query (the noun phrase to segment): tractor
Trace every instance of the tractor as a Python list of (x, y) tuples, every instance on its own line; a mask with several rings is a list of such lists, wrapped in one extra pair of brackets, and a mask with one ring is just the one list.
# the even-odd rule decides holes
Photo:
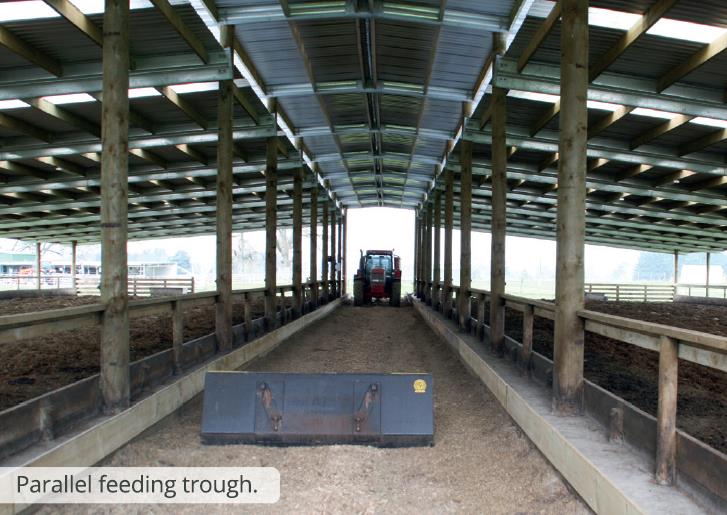
[(370, 304), (373, 299), (389, 299), (389, 304), (393, 306), (399, 306), (401, 298), (401, 281), (400, 258), (391, 250), (367, 250), (365, 254), (361, 251), (359, 267), (354, 278), (354, 305), (359, 306)]

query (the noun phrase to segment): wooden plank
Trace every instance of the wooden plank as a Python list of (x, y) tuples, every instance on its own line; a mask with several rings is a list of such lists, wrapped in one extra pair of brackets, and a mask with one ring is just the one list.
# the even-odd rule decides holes
[(548, 16), (541, 25), (540, 25), (525, 49), (519, 57), (517, 65), (517, 71), (521, 72), (545, 40), (561, 17), (561, 2), (556, 2)]
[(678, 342), (663, 335), (660, 340), (657, 421), (657, 445), (655, 478), (658, 483), (664, 485), (673, 485), (676, 478), (676, 421), (678, 377)]
[(578, 313), (581, 318), (602, 323), (608, 325), (628, 329), (645, 334), (655, 336), (666, 336), (691, 345), (722, 354), (727, 354), (727, 337), (719, 336), (701, 332), (648, 322), (587, 310), (582, 310)]
[(677, 0), (657, 0), (628, 31), (621, 36), (614, 46), (604, 53), (601, 56), (597, 61), (590, 66), (589, 75), (589, 82), (593, 81), (621, 56), (624, 52), (636, 42), (670, 9), (675, 4)]
[(233, 109), (231, 87), (232, 81), (221, 81), (218, 90), (218, 125), (217, 162), (218, 172), (216, 178), (216, 287), (218, 294), (216, 305), (215, 331), (218, 351), (226, 351), (230, 349), (233, 341), (232, 326), (232, 262), (233, 170), (232, 154), (233, 134)]
[(186, 42), (190, 47), (200, 58), (205, 63), (209, 63), (209, 57), (207, 51), (201, 41), (185, 23), (167, 0), (150, 0), (155, 6), (164, 16), (167, 20)]
[(672, 68), (659, 79), (657, 83), (657, 91), (662, 92), (670, 86), (723, 52), (727, 49), (727, 33), (708, 44), (691, 56), (684, 62)]
[(276, 315), (276, 250), (277, 208), (277, 135), (267, 139), (266, 146), (266, 163), (265, 176), (266, 180), (265, 207), (266, 248), (265, 283), (266, 288), (265, 311), (266, 329), (270, 330), (277, 326)]
[(98, 45), (103, 46), (103, 33), (101, 29), (93, 23), (91, 19), (86, 16), (72, 3), (67, 0), (44, 0), (46, 3)]
[(105, 306), (101, 331), (100, 362), (100, 385), (105, 410), (115, 412), (128, 406), (130, 399), (129, 366), (129, 331), (127, 246), (128, 204), (128, 122), (129, 110), (128, 95), (129, 73), (129, 5), (124, 1), (107, 2), (104, 15), (103, 56), (103, 90), (102, 131), (101, 198), (102, 275), (101, 280), (101, 301)]
[(59, 78), (63, 73), (61, 64), (59, 62), (30, 45), (18, 37), (6, 28), (0, 25), (0, 44), (19, 56), (40, 67)]

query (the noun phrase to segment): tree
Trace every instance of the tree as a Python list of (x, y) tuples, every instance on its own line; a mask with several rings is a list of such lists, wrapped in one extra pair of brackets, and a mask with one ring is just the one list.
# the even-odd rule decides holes
[(170, 262), (175, 263), (180, 267), (186, 270), (190, 271), (192, 267), (191, 263), (191, 259), (189, 253), (183, 250), (179, 250), (170, 258)]

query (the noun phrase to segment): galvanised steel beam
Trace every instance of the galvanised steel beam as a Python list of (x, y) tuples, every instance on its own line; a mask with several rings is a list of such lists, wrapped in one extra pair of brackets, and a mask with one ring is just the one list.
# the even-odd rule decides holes
[[(16, 160), (41, 157), (75, 155), (101, 152), (101, 143), (98, 139), (86, 140), (64, 141), (55, 140), (53, 144), (16, 146), (3, 148), (0, 152), (0, 160)], [(129, 138), (129, 150), (144, 149), (190, 144), (216, 143), (217, 139), (217, 131), (215, 127), (208, 130), (182, 130), (171, 132), (158, 132), (153, 135), (143, 135)], [(257, 139), (263, 139), (276, 134), (275, 128), (271, 125), (269, 126), (237, 127), (233, 129), (233, 140), (237, 141)]]
[[(617, 214), (625, 216), (650, 218), (667, 222), (682, 222), (694, 224), (703, 224), (714, 229), (727, 227), (727, 217), (704, 214), (695, 214), (678, 210), (666, 211), (652, 207), (636, 206), (624, 201), (620, 201), (609, 203), (601, 202), (591, 199), (587, 199), (586, 204), (587, 211)], [(530, 191), (517, 190), (508, 192), (506, 200), (547, 205), (549, 210), (557, 206), (557, 197), (551, 192), (544, 194), (538, 191)], [(484, 194), (485, 198), (489, 198), (490, 192), (485, 186), (473, 191), (473, 195), (477, 195), (479, 191)], [(646, 223), (652, 223), (651, 219)]]
[[(660, 146), (645, 145), (637, 149), (631, 149), (629, 143), (598, 137), (588, 141), (588, 157), (632, 164), (643, 164), (680, 170), (687, 169), (695, 172), (716, 175), (727, 175), (727, 168), (724, 161), (707, 154), (694, 154), (687, 157), (679, 157), (677, 149)], [(531, 150), (552, 154), (558, 152), (558, 134), (554, 131), (542, 131), (535, 137), (531, 136), (529, 128), (508, 125), (507, 146), (525, 150)], [(479, 131), (475, 121), (466, 129), (464, 138), (480, 144), (490, 145), (491, 131), (487, 129)], [(378, 131), (384, 134), (408, 135), (414, 137), (416, 128), (403, 126), (384, 126)], [(362, 127), (335, 127), (334, 134), (343, 135), (365, 134), (373, 132), (363, 125)], [(330, 135), (330, 129), (323, 127), (314, 127), (300, 130), (301, 135), (309, 136)], [(423, 129), (419, 132), (432, 138), (446, 141), (454, 137), (445, 131), (427, 131)]]
[[(81, 210), (100, 207), (100, 201), (97, 196), (89, 195), (89, 199), (70, 199), (40, 202), (20, 202), (7, 207), (0, 207), (0, 216), (34, 213), (47, 213), (55, 211), (72, 210)], [(130, 192), (128, 197), (129, 203), (141, 206), (145, 204), (162, 203), (172, 203), (180, 201), (205, 201), (200, 199), (208, 199), (213, 202), (217, 193), (212, 189), (202, 189), (190, 183), (190, 187), (198, 188), (179, 191), (174, 190), (170, 191), (152, 192), (140, 194)], [(240, 187), (231, 189), (234, 197), (249, 194), (265, 192), (264, 178), (263, 184), (249, 187)], [(281, 182), (277, 190), (283, 192), (292, 189), (292, 182)], [(164, 191), (165, 188), (158, 188)]]
[[(136, 67), (130, 71), (129, 88), (153, 87), (189, 83), (229, 80), (234, 77), (230, 51), (217, 51), (209, 54), (209, 63), (201, 63), (198, 57), (193, 54), (149, 56), (135, 58)], [(64, 64), (62, 77), (52, 77), (37, 68), (22, 68), (6, 70), (0, 80), (0, 100), (5, 100), (80, 93), (92, 93), (101, 91), (101, 62), (77, 64)]]
[[(630, 164), (646, 164), (658, 167), (679, 170), (687, 169), (695, 172), (716, 175), (727, 175), (727, 168), (724, 161), (708, 156), (695, 154), (689, 157), (679, 157), (676, 149), (664, 147), (644, 146), (637, 150), (630, 150), (627, 142), (619, 142), (604, 138), (595, 138), (588, 142), (587, 153), (589, 159), (603, 159)], [(541, 131), (536, 137), (530, 136), (528, 129), (522, 127), (508, 126), (507, 145), (516, 147), (523, 150), (537, 151), (552, 154), (558, 152), (558, 133), (554, 131)], [(491, 130), (477, 131), (468, 129), (465, 138), (477, 143), (489, 145), (491, 138)]]
[[(684, 86), (672, 88), (666, 93), (657, 93), (656, 80), (642, 79), (610, 73), (603, 73), (600, 77), (590, 84), (588, 90), (588, 99), (597, 101), (651, 109), (693, 116), (702, 116), (727, 120), (727, 108), (722, 101), (722, 90), (711, 90), (703, 88)], [(554, 95), (560, 95), (560, 70), (558, 66), (540, 63), (529, 63), (523, 72), (517, 72), (517, 62), (513, 59), (505, 58), (498, 61), (494, 79), (495, 86), (513, 90)]]
[(379, 81), (377, 86), (365, 86), (359, 81), (346, 81), (342, 82), (318, 83), (312, 85), (308, 83), (283, 85), (268, 88), (268, 96), (280, 99), (304, 96), (346, 94), (380, 94), (426, 98), (455, 102), (466, 102), (471, 100), (470, 91), (439, 87), (430, 87), (425, 91), (423, 87), (417, 84)]
[(458, 27), (485, 33), (494, 32), (504, 32), (508, 30), (509, 20), (505, 17), (476, 14), (450, 9), (445, 9), (442, 17), (438, 7), (414, 6), (403, 3), (377, 0), (373, 1), (374, 9), (370, 11), (357, 11), (352, 0), (330, 0), (314, 3), (290, 4), (287, 16), (281, 4), (272, 4), (249, 7), (235, 7), (219, 9), (220, 23), (237, 25), (258, 24), (286, 21), (351, 20), (366, 18), (387, 21), (439, 26)]
[[(648, 182), (631, 179), (620, 181), (614, 181), (599, 177), (587, 176), (587, 188), (599, 191), (617, 192), (646, 197), (721, 206), (725, 205), (725, 199), (723, 195), (706, 193), (702, 194), (695, 193), (691, 190), (675, 187), (654, 186)], [(545, 184), (557, 185), (557, 169), (553, 167), (542, 169), (534, 165), (519, 164), (510, 162), (508, 166), (508, 179), (514, 179)], [(491, 162), (482, 160), (474, 160), (473, 165), (473, 173), (476, 175), (489, 177), (491, 173)], [(459, 173), (459, 164), (450, 161), (447, 166), (453, 170)]]
[[(0, 194), (63, 190), (100, 187), (100, 177), (97, 169), (95, 169), (85, 177), (64, 179), (47, 175), (43, 181), (12, 182), (0, 185)], [(191, 179), (212, 178), (216, 177), (216, 168), (195, 166), (189, 167), (177, 167), (165, 170), (149, 170), (145, 165), (144, 169), (129, 170), (128, 184), (146, 183), (153, 180), (160, 181), (166, 181), (178, 179)], [(262, 174), (265, 167), (265, 162), (255, 163), (237, 164), (233, 165), (233, 173), (238, 181), (241, 175), (259, 173), (260, 179), (264, 181)], [(300, 167), (302, 162), (298, 159), (279, 160), (278, 171), (288, 171)], [(210, 183), (211, 188), (214, 183)]]

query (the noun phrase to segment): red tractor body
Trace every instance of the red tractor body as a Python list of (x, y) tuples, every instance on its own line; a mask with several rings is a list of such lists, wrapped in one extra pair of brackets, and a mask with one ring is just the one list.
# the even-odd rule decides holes
[(372, 299), (389, 299), (390, 304), (396, 306), (400, 305), (401, 283), (400, 257), (394, 255), (393, 250), (367, 250), (365, 254), (361, 252), (359, 267), (354, 278), (354, 305), (370, 304)]

